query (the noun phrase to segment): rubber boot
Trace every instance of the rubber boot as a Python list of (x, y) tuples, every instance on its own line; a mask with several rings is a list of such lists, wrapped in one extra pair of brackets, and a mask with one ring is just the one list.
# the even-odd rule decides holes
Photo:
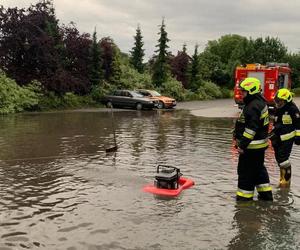
[(258, 195), (258, 200), (271, 201), (273, 201), (273, 196), (272, 191), (267, 191), (263, 192), (259, 192)]
[(242, 197), (237, 195), (236, 197), (236, 201), (252, 201), (253, 199), (253, 197), (249, 198)]
[(279, 187), (289, 187), (291, 182), (291, 166), (284, 168), (280, 168), (280, 178)]

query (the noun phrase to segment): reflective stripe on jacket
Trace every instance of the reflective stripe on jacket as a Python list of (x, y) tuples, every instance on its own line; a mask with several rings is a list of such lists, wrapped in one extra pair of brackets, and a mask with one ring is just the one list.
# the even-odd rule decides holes
[(235, 125), (235, 133), (237, 141), (239, 147), (243, 149), (262, 149), (268, 147), (268, 141), (267, 139), (268, 133), (269, 117), (268, 108), (265, 101), (260, 94), (256, 94), (252, 96), (248, 96), (248, 100), (245, 101), (245, 106), (238, 119)]
[(280, 137), (281, 141), (286, 141), (294, 138), (295, 137), (299, 137), (300, 139), (300, 113), (298, 107), (292, 102), (288, 103), (286, 103), (283, 107), (275, 110), (274, 119), (274, 123), (272, 132), (276, 135)]

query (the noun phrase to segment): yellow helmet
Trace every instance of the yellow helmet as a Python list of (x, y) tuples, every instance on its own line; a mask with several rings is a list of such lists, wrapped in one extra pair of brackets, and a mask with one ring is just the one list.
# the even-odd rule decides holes
[(280, 89), (279, 89), (275, 95), (275, 99), (279, 99), (289, 102), (291, 102), (293, 98), (292, 99), (292, 94), (288, 89), (284, 88)]
[(261, 84), (259, 80), (259, 79), (251, 77), (245, 79), (241, 82), (240, 87), (241, 89), (248, 92), (251, 95), (253, 95), (260, 92), (261, 90)]

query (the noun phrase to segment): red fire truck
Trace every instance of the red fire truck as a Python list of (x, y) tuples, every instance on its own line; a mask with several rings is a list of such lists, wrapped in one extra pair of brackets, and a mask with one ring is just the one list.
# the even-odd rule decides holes
[(235, 71), (234, 99), (240, 109), (243, 105), (243, 99), (241, 89), (238, 87), (241, 81), (248, 77), (254, 77), (260, 80), (262, 89), (262, 93), (270, 107), (274, 107), (274, 95), (278, 89), (282, 88), (286, 88), (291, 89), (291, 70), (288, 64), (284, 63), (267, 63), (267, 65), (253, 64), (248, 64), (245, 66), (238, 66)]

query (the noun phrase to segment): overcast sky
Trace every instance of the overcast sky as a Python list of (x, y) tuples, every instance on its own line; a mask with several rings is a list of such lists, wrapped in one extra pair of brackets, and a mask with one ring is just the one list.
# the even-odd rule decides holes
[[(189, 54), (193, 52), (195, 44), (198, 43), (200, 52), (202, 51), (209, 40), (216, 40), (226, 34), (236, 34), (253, 38), (270, 36), (279, 38), (288, 48), (292, 52), (300, 52), (300, 0), (54, 0), (56, 14), (61, 23), (67, 24), (73, 21), (80, 32), (86, 32), (92, 34), (96, 25), (98, 38), (110, 36), (120, 48), (124, 52), (128, 53), (134, 42), (133, 37), (139, 24), (142, 31), (146, 60), (154, 53), (158, 38), (159, 26), (164, 16), (167, 30), (168, 34), (170, 51), (176, 54), (186, 42)], [(6, 7), (27, 7), (38, 2), (33, 0), (0, 0), (0, 4)]]

